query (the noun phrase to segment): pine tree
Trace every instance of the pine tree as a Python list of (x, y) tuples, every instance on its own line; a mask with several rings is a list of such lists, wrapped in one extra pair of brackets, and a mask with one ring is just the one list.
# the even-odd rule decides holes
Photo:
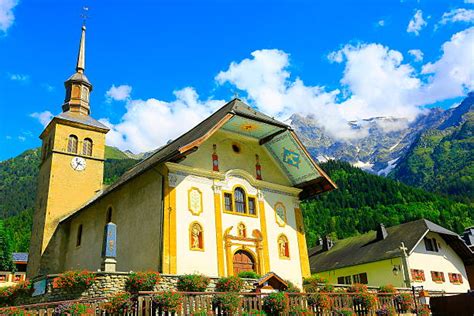
[(0, 220), (0, 270), (3, 271), (13, 271), (14, 267), (14, 265), (12, 259), (12, 255), (10, 239), (8, 235), (7, 231), (4, 226), (4, 222)]

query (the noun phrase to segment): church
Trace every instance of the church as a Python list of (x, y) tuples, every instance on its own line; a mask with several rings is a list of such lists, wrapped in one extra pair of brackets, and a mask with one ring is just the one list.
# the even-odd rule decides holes
[(152, 270), (167, 274), (187, 274), (196, 272), (213, 277), (236, 275), (243, 271), (253, 271), (261, 275), (272, 271), (299, 285), (310, 272), (300, 200), (337, 188), (334, 182), (318, 167), (290, 126), (255, 110), (236, 97), (192, 129), (157, 150), (129, 170), (110, 187), (103, 184), (105, 141), (108, 128), (92, 117), (89, 96), (93, 87), (85, 74), (85, 29), (83, 25), (77, 60), (76, 71), (65, 83), (66, 94), (61, 113), (53, 118), (41, 134), (42, 153), (27, 275), (30, 279), (38, 276), (79, 269), (126, 272)]

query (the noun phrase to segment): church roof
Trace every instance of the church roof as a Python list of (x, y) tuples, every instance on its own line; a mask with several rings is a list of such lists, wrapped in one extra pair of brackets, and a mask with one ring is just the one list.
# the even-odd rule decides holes
[(54, 118), (56, 118), (76, 123), (78, 123), (90, 126), (101, 129), (108, 130), (109, 130), (109, 128), (100, 122), (88, 115), (82, 115), (82, 114), (69, 111), (67, 111), (59, 114)]
[[(337, 188), (335, 184), (314, 162), (290, 126), (256, 110), (236, 98), (223, 106), (207, 118), (190, 130), (163, 147), (159, 148), (152, 154), (137, 164), (125, 173), (113, 184), (100, 193), (88, 203), (84, 207), (94, 202), (152, 167), (165, 162), (177, 162), (194, 151), (217, 130), (221, 128), (225, 130), (234, 132), (258, 139), (261, 145), (266, 147), (271, 154), (278, 155), (277, 159), (294, 186), (302, 189), (301, 198), (305, 198)], [(285, 159), (284, 153), (287, 158), (286, 163), (281, 162)]]
[(316, 273), (383, 260), (399, 257), (402, 255), (400, 248), (402, 241), (407, 249), (407, 254), (410, 254), (418, 244), (421, 239), (429, 232), (438, 233), (453, 249), (465, 262), (471, 262), (474, 258), (473, 252), (468, 248), (457, 234), (434, 223), (425, 219), (418, 220), (386, 228), (388, 234), (386, 238), (377, 240), (375, 230), (358, 236), (336, 241), (333, 247), (325, 252), (322, 248), (322, 244), (310, 249), (309, 250), (309, 260), (312, 273)]

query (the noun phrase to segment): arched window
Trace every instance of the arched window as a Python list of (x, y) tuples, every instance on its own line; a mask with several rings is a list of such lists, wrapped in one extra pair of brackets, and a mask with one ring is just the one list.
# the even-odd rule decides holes
[(289, 244), (288, 239), (285, 235), (281, 234), (278, 238), (278, 247), (279, 257), (282, 258), (288, 259), (290, 257), (289, 248)]
[(200, 251), (204, 250), (203, 235), (203, 229), (201, 225), (197, 222), (193, 222), (190, 226), (189, 230), (190, 248), (192, 250), (200, 250)]
[(246, 198), (245, 191), (241, 188), (239, 187), (234, 190), (234, 197), (235, 211), (238, 213), (246, 213)]
[(77, 231), (76, 246), (77, 247), (79, 247), (81, 244), (82, 238), (82, 234), (83, 226), (84, 225), (80, 224)]
[(113, 211), (112, 207), (110, 207), (107, 209), (106, 218), (106, 223), (108, 223), (112, 222), (112, 219)]
[(85, 138), (83, 144), (83, 151), (82, 153), (83, 155), (92, 156), (92, 150), (93, 144), (91, 139), (89, 138)]
[(68, 152), (73, 153), (77, 153), (78, 141), (78, 140), (77, 136), (73, 135), (70, 135), (68, 141), (67, 153)]

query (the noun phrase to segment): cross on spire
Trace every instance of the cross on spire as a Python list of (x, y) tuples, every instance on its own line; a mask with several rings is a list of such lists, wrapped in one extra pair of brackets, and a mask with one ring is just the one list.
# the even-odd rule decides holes
[(80, 15), (82, 19), (82, 24), (85, 28), (87, 18), (89, 17), (88, 15), (89, 7), (85, 6), (83, 6), (81, 15)]

